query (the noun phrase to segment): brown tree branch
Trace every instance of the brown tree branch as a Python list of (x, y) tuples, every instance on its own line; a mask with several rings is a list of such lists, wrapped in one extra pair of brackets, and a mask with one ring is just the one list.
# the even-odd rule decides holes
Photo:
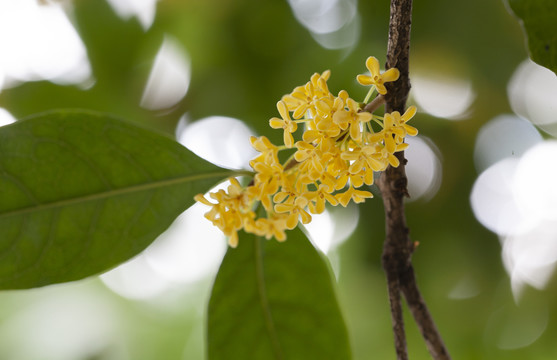
[(385, 103), (385, 97), (382, 95), (378, 95), (378, 96), (374, 98), (371, 102), (365, 105), (362, 110), (363, 111), (371, 113), (375, 112), (381, 105)]
[[(383, 250), (382, 260), (388, 283), (395, 340), (395, 347), (398, 359), (408, 359), (400, 301), (400, 293), (403, 293), (412, 314), (423, 336), (429, 351), (433, 358), (437, 360), (446, 360), (450, 359), (448, 352), (419, 291), (411, 262), (411, 257), (414, 250), (414, 245), (410, 238), (405, 216), (404, 198), (408, 196), (407, 187), (407, 179), (405, 171), (406, 160), (403, 151), (395, 154), (401, 163), (397, 168), (389, 167), (382, 174), (377, 184), (381, 192), (384, 204), (386, 221), (386, 237)], [(403, 114), (410, 89), (409, 70), (409, 58), (412, 0), (391, 0), (389, 33), (386, 68), (396, 67), (400, 72), (400, 77), (396, 82), (386, 84), (388, 91), (386, 95), (386, 112), (398, 111)]]
[(392, 324), (394, 336), (395, 350), (397, 355), (397, 359), (402, 360), (408, 360), (406, 339), (404, 325), (400, 292), (401, 291), (399, 281), (396, 272), (387, 272), (387, 281), (391, 312)]
[(450, 356), (438, 331), (432, 317), (418, 288), (413, 268), (411, 264), (402, 275), (401, 273), (400, 278), (401, 288), (412, 314), (425, 341), (427, 347), (433, 359), (450, 359)]

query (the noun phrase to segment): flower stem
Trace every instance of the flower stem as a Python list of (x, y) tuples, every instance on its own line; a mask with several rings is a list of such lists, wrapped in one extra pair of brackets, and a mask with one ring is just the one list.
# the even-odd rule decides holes
[(369, 90), (363, 102), (366, 103), (368, 102), (372, 95), (375, 90), (375, 86), (372, 86)]

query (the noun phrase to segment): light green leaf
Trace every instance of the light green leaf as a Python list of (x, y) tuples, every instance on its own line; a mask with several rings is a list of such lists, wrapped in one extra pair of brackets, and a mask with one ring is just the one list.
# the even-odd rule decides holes
[(208, 360), (242, 359), (247, 360), (313, 360), (332, 359), (339, 360), (350, 359), (350, 350), (347, 333), (335, 294), (330, 270), (323, 255), (315, 249), (300, 229), (288, 232), (288, 239), (283, 243), (258, 237), (251, 234), (241, 233), (238, 248), (228, 250), (216, 278), (209, 305), (208, 324)]
[(509, 4), (512, 10), (519, 19), (527, 35), (529, 52), (533, 61), (557, 73), (557, 1), (553, 0), (509, 0)]
[(217, 167), (199, 158), (172, 139), (106, 115), (79, 111), (48, 112), (0, 128), (0, 289), (28, 288), (79, 279), (102, 272), (138, 254), (169, 226), (174, 219), (194, 202), (193, 195), (204, 192), (233, 173)]

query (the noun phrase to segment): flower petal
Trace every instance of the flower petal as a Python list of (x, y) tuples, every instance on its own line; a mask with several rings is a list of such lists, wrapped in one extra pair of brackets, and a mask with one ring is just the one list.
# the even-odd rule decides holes
[(282, 128), (284, 124), (284, 121), (278, 118), (275, 117), (269, 120), (269, 124), (272, 128), (277, 129)]
[(366, 62), (366, 66), (370, 72), (372, 76), (374, 75), (378, 75), (380, 71), (380, 66), (379, 62), (376, 57), (371, 56), (367, 58)]
[(403, 117), (401, 117), (404, 122), (406, 122), (410, 120), (416, 114), (417, 110), (416, 106), (410, 106), (402, 116)]
[(382, 84), (375, 83), (375, 86), (379, 94), (384, 95), (388, 92), (387, 91), (386, 87)]
[(386, 71), (382, 75), (383, 82), (390, 82), (395, 81), (399, 78), (400, 74), (399, 70), (396, 68), (391, 68)]
[(396, 144), (392, 136), (390, 134), (385, 137), (385, 146), (388, 152), (392, 154), (393, 153), (394, 153), (396, 148)]
[(294, 143), (294, 139), (291, 133), (285, 130), (283, 136), (284, 143), (287, 148), (291, 148), (292, 147)]
[(409, 125), (404, 125), (404, 129), (405, 129), (408, 135), (412, 136), (416, 136), (418, 134), (418, 130), (415, 128)]
[(357, 77), (356, 78), (358, 83), (365, 86), (374, 85), (373, 78), (367, 75), (357, 75)]
[(282, 118), (286, 120), (286, 119), (290, 119), (290, 118), (286, 104), (282, 101), (278, 101), (280, 102), (277, 102), (277, 108)]

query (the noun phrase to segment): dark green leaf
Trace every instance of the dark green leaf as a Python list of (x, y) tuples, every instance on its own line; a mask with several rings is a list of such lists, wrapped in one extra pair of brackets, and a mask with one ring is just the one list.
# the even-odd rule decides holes
[(553, 0), (509, 0), (509, 4), (516, 16), (520, 19), (527, 36), (530, 55), (533, 61), (557, 73), (557, 1)]
[(89, 112), (65, 111), (47, 113), (0, 128), (0, 289), (27, 288), (80, 279), (106, 270), (138, 254), (166, 229), (177, 216), (191, 205), (195, 194), (206, 191), (231, 173), (202, 160), (172, 139), (108, 116)]
[(312, 245), (299, 228), (289, 232), (287, 241), (281, 244), (274, 240), (269, 241), (251, 234), (241, 233), (238, 249), (229, 249), (224, 259), (215, 282), (209, 306), (208, 333), (208, 355), (210, 360), (249, 359), (297, 360), (330, 359), (341, 360), (350, 358), (350, 351), (346, 328), (339, 309), (329, 268), (323, 256)]

